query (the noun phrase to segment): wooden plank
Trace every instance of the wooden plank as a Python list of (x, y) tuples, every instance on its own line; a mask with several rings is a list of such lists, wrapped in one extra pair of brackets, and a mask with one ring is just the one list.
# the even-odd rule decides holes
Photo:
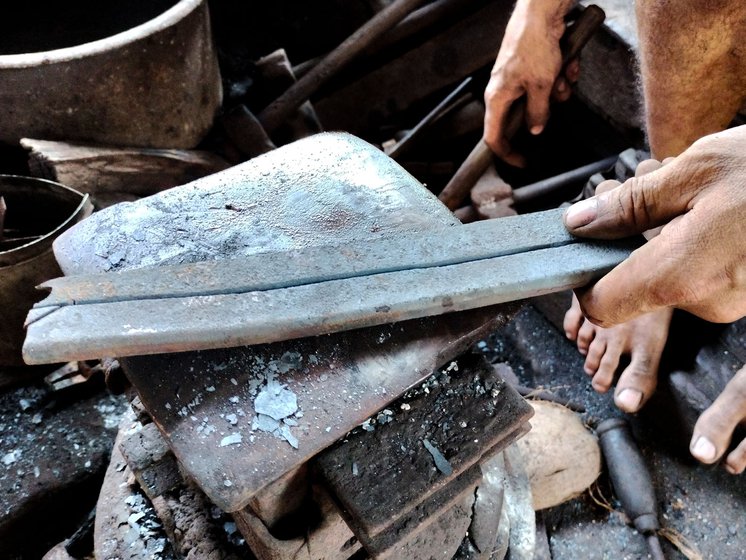
[[(532, 408), (479, 357), (463, 359), (453, 371), (439, 373), (417, 390), (415, 396), (391, 403), (389, 419), (374, 425), (374, 431), (359, 429), (316, 459), (315, 463), (323, 479), (343, 506), (362, 542), (380, 540), (376, 546), (385, 550), (392, 546), (391, 537), (383, 535), (397, 524), (411, 528), (415, 523), (401, 521), (416, 514), (416, 508), (441, 491), (452, 497), (461, 492), (445, 490), (487, 454), (499, 451), (523, 433), (523, 427), (533, 413)], [(404, 529), (393, 532), (403, 537)], [(445, 503), (451, 498), (444, 498), (437, 501)]]
[(30, 151), (29, 164), (31, 172), (35, 175), (57, 181), (82, 192), (91, 194), (95, 198), (110, 199), (118, 196), (129, 195), (136, 197), (146, 196), (228, 168), (229, 164), (221, 158), (209, 152), (190, 150), (106, 147), (29, 138), (23, 138), (20, 144)]

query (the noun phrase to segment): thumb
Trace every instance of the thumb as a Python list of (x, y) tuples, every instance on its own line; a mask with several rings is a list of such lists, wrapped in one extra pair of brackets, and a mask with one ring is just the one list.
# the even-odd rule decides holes
[(698, 183), (685, 173), (678, 161), (672, 163), (648, 174), (631, 178), (614, 189), (579, 202), (569, 207), (564, 216), (565, 225), (569, 232), (577, 236), (604, 239), (620, 238), (642, 233), (647, 230), (665, 224), (675, 217), (688, 211), (692, 201), (699, 190)]

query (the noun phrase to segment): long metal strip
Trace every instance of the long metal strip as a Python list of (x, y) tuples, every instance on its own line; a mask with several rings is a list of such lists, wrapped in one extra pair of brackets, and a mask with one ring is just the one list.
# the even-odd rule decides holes
[(70, 305), (48, 309), (49, 313), (29, 323), (23, 351), (25, 362), (33, 364), (195, 350), (250, 345), (324, 334), (502, 303), (581, 286), (606, 272), (627, 257), (637, 244), (630, 242), (619, 244), (580, 242), (571, 244), (444, 266), (381, 273), (268, 290), (237, 293)]
[(57, 278), (40, 286), (52, 290), (51, 294), (34, 308), (107, 302), (226, 294), (275, 289), (398, 271), (439, 267), (492, 258), (577, 242), (562, 225), (562, 210), (558, 209), (434, 230), (396, 235), (340, 246), (317, 246), (294, 250), (250, 255), (233, 259), (143, 268), (111, 273)]

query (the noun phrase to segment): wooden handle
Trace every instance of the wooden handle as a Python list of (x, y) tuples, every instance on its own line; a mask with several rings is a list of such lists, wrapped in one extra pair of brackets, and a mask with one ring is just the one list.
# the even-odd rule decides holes
[[(474, 185), (488, 167), (492, 160), (492, 151), (482, 138), (476, 145), (439, 195), (438, 198), (452, 211), (460, 207)], [(568, 63), (577, 56), (588, 41), (605, 19), (605, 13), (601, 8), (595, 5), (589, 5), (583, 11), (575, 22), (568, 27), (560, 42), (563, 54), (563, 70)], [(517, 131), (524, 119), (526, 102), (524, 96), (517, 100), (511, 105), (506, 121), (506, 137), (511, 138)]]

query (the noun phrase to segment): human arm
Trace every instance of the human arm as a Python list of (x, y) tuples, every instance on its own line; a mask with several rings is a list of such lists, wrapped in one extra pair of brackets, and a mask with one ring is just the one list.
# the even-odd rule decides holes
[(703, 137), (671, 162), (654, 172), (631, 179), (611, 191), (575, 204), (565, 213), (565, 225), (571, 233), (583, 237), (607, 239), (624, 237), (664, 225), (660, 233), (636, 251), (625, 261), (593, 285), (576, 291), (583, 312), (595, 325), (606, 326), (618, 324), (644, 313), (665, 307), (678, 307), (712, 322), (730, 322), (746, 315), (746, 124)]
[[(505, 133), (506, 118), (511, 104), (526, 93), (526, 122), (531, 132), (537, 134), (542, 131), (549, 115), (549, 101), (552, 94), (559, 100), (567, 99), (570, 94), (569, 82), (563, 77), (558, 79), (562, 64), (560, 40), (565, 30), (565, 16), (575, 4), (575, 0), (518, 0), (507, 26), (500, 49), (485, 92), (484, 140), (496, 154), (512, 165), (522, 165), (523, 161), (519, 155), (513, 152)], [(576, 81), (578, 73), (578, 65), (576, 61), (567, 66), (566, 75), (570, 81)]]

